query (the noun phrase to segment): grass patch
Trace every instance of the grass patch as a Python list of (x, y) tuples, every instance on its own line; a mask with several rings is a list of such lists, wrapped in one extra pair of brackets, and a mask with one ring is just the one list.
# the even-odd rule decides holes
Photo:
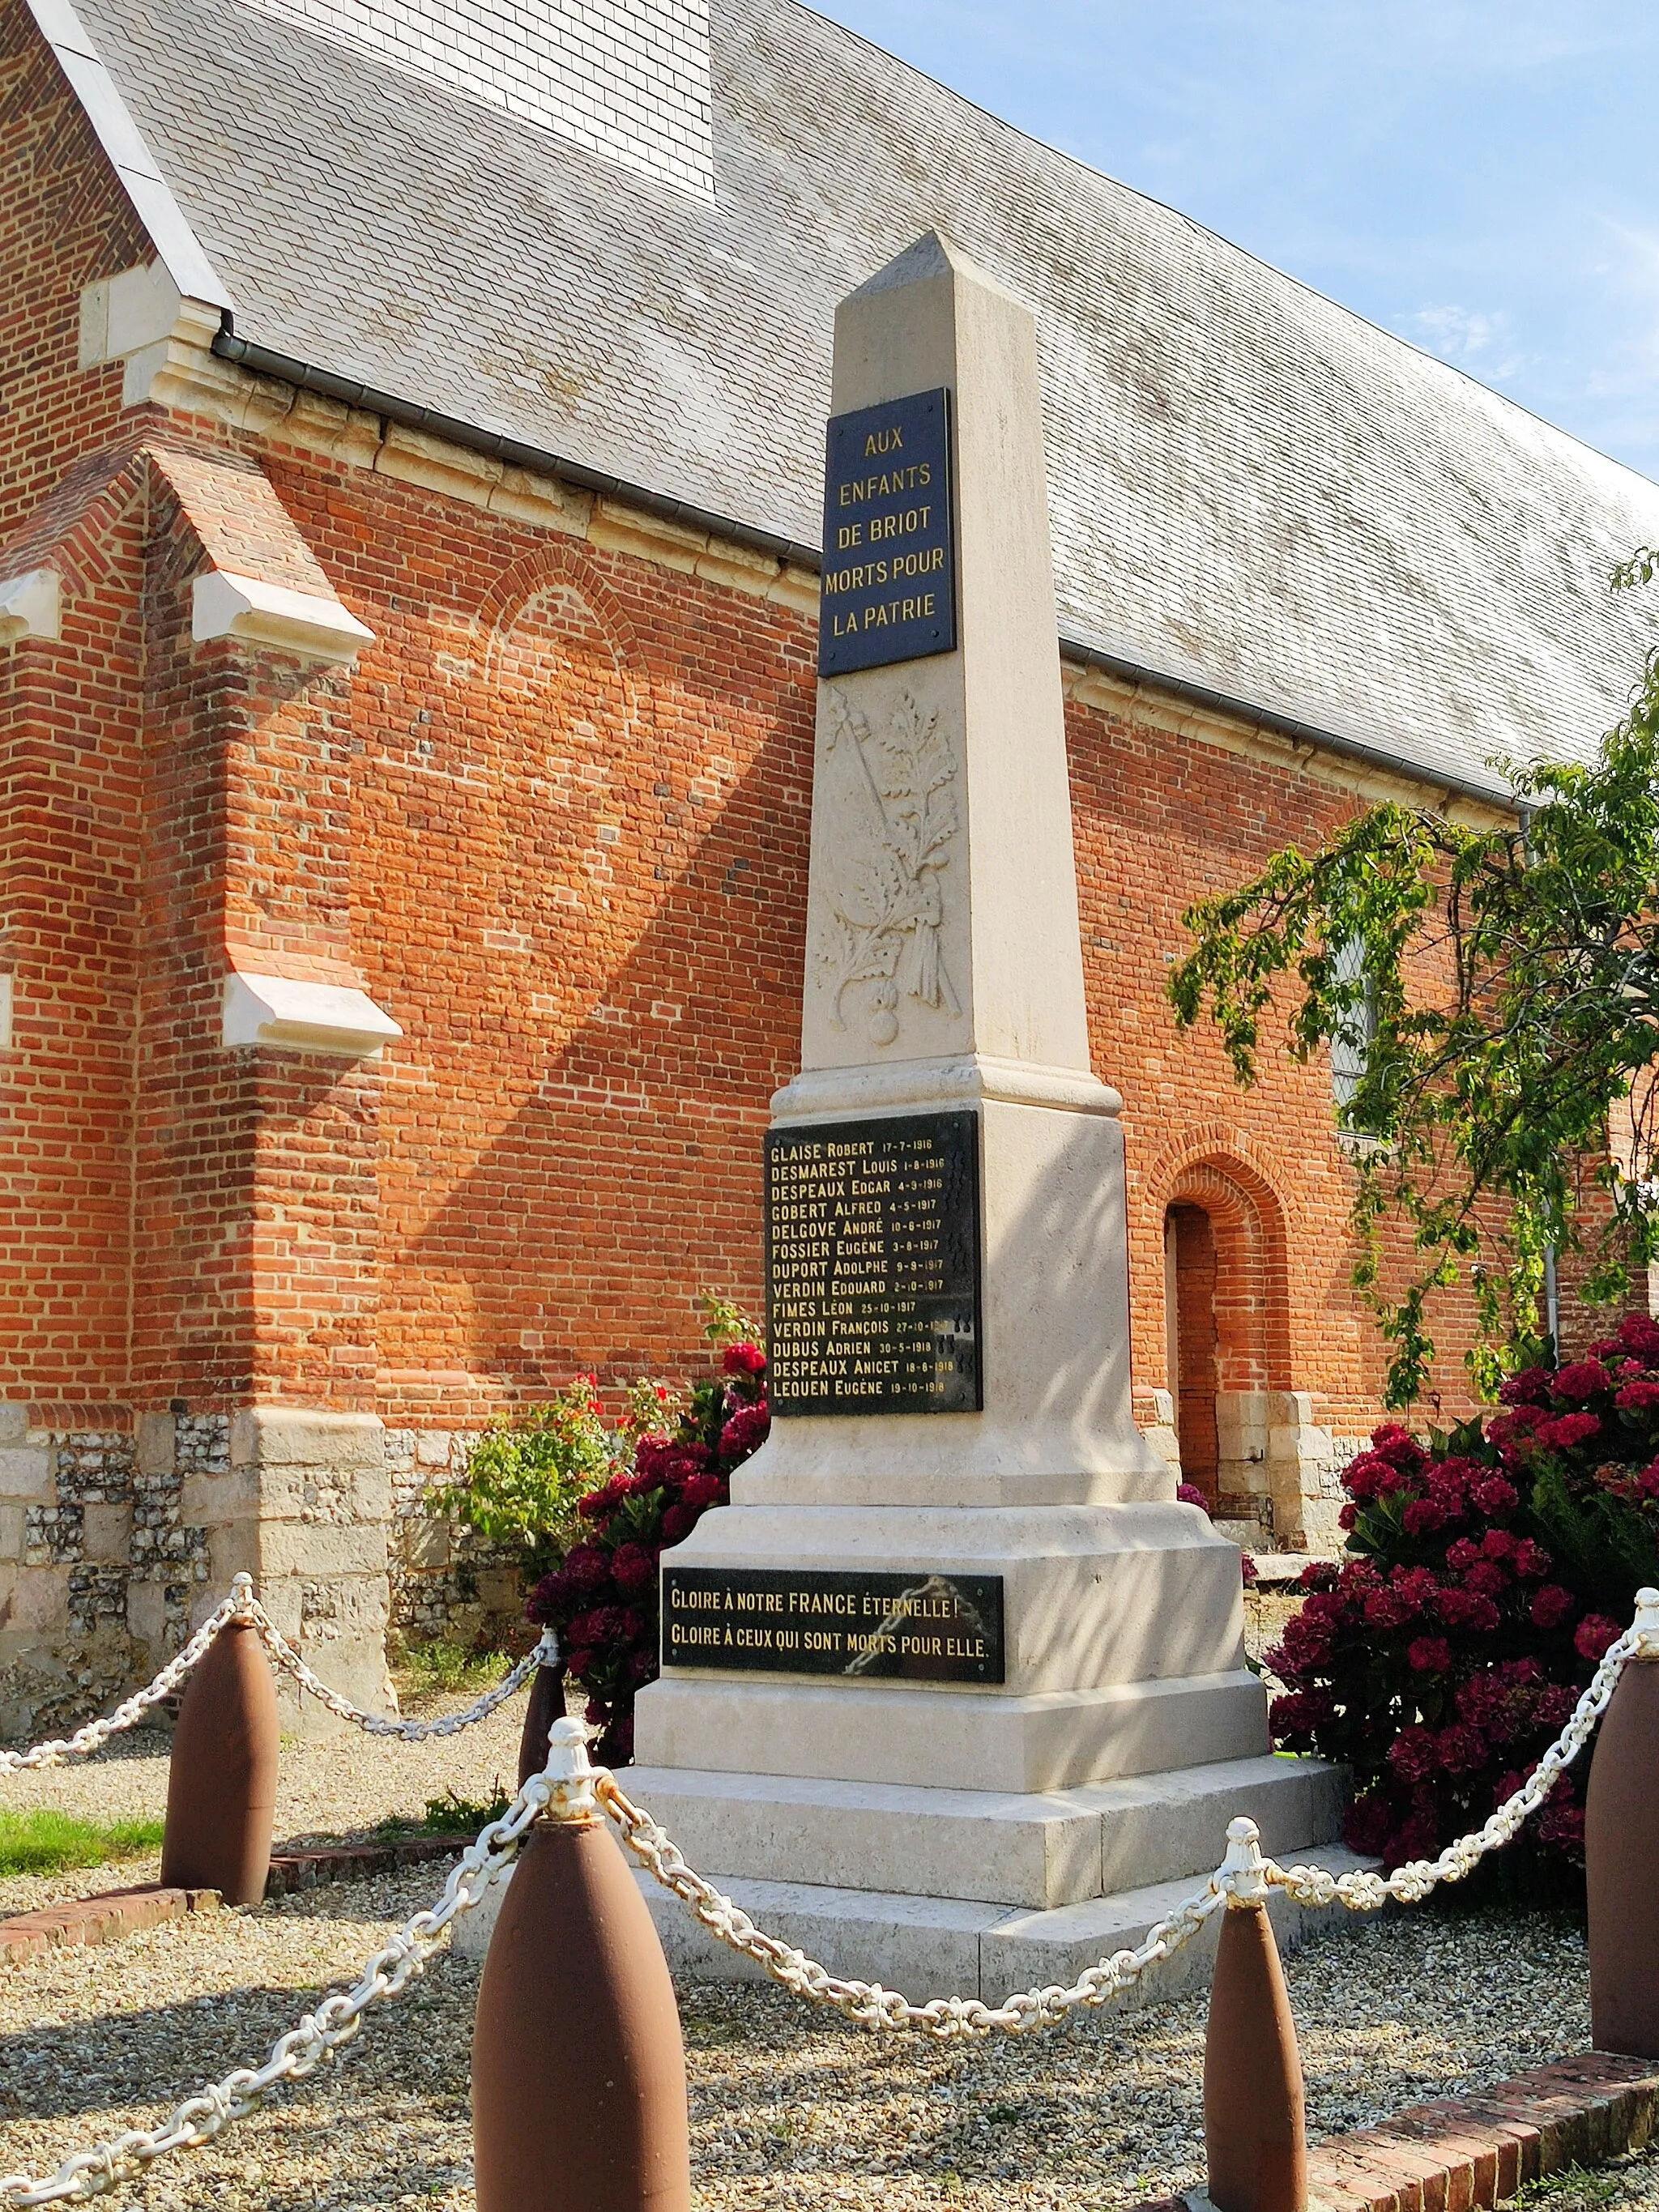
[(1521, 2208), (1551, 2207), (1551, 2212), (1576, 2212), (1578, 2207), (1588, 2212), (1625, 2194), (1627, 2186), (1619, 2168), (1591, 2170), (1577, 2163), (1522, 2184), (1513, 2197), (1505, 2201), (1507, 2205)]
[(478, 1652), (441, 1638), (406, 1646), (398, 1670), (412, 1695), (470, 1693), (475, 1695), (494, 1686), (508, 1670), (511, 1662), (500, 1651)]
[(502, 1817), (513, 1803), (513, 1796), (498, 1776), (494, 1796), (488, 1801), (473, 1800), (459, 1796), (453, 1789), (426, 1802), (423, 1817), (394, 1814), (379, 1822), (372, 1832), (378, 1839), (394, 1840), (423, 1835), (476, 1835), (488, 1822)]
[(50, 1873), (139, 1856), (161, 1847), (164, 1823), (157, 1819), (134, 1820), (104, 1825), (76, 1818), (48, 1808), (26, 1813), (0, 1812), (0, 1876), (27, 1873)]

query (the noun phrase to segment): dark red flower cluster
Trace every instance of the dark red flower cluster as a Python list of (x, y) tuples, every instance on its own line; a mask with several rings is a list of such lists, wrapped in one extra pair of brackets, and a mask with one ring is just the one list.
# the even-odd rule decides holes
[[(1659, 1323), (1632, 1316), (1586, 1357), (1559, 1369), (1534, 1364), (1504, 1382), (1499, 1413), (1424, 1445), (1395, 1425), (1382, 1427), (1346, 1473), (1347, 1551), (1341, 1563), (1314, 1563), (1303, 1576), (1304, 1603), (1267, 1662), (1286, 1687), (1272, 1709), (1275, 1735), (1285, 1748), (1320, 1753), (1352, 1768), (1356, 1792), (1344, 1832), (1351, 1846), (1395, 1863), (1437, 1852), (1518, 1788), (1571, 1714), (1581, 1690), (1626, 1620), (1638, 1582), (1659, 1580)], [(1536, 1825), (1531, 1849), (1571, 1856), (1582, 1850), (1583, 1774), (1564, 1777)]]
[(624, 1765), (632, 1756), (634, 1696), (659, 1673), (659, 1563), (662, 1552), (685, 1539), (706, 1510), (728, 1502), (728, 1475), (764, 1443), (769, 1425), (764, 1352), (744, 1342), (726, 1347), (720, 1378), (698, 1383), (673, 1435), (644, 1435), (635, 1446), (631, 1466), (582, 1499), (579, 1510), (588, 1534), (568, 1551), (561, 1565), (538, 1583), (526, 1607), (530, 1620), (556, 1629), (570, 1675), (587, 1693), (586, 1719), (603, 1730), (594, 1753), (604, 1765)]

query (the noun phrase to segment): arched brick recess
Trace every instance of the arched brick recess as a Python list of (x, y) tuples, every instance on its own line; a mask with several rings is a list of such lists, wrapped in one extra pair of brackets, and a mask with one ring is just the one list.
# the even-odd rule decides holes
[[(1237, 1131), (1219, 1126), (1190, 1132), (1181, 1145), (1167, 1148), (1140, 1176), (1140, 1206), (1160, 1249), (1165, 1215), (1172, 1205), (1200, 1206), (1211, 1218), (1216, 1242), (1217, 1382), (1222, 1389), (1287, 1389), (1291, 1388), (1289, 1289), (1285, 1211), (1264, 1164)], [(1163, 1388), (1175, 1389), (1175, 1377), (1166, 1376)], [(1148, 1387), (1158, 1387), (1148, 1370)]]

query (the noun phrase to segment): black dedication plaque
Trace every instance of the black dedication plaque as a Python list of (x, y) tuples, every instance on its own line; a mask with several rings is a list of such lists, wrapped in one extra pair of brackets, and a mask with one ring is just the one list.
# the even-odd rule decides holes
[(954, 540), (951, 501), (949, 392), (943, 387), (833, 418), (828, 423), (818, 671), (824, 678), (949, 652), (955, 648)]
[(678, 1568), (665, 1565), (662, 1574), (662, 1665), (751, 1671), (995, 1684), (1004, 1680), (1003, 1581), (997, 1576), (823, 1571)]
[(784, 1127), (769, 1132), (765, 1141), (769, 1403), (774, 1416), (972, 1412), (981, 1407), (978, 1121), (972, 1110), (915, 1116)]

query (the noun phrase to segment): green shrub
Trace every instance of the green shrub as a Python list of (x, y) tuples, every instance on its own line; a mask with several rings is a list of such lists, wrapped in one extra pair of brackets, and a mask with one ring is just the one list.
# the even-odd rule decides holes
[(604, 1423), (595, 1376), (581, 1375), (547, 1404), (491, 1423), (471, 1452), (460, 1482), (429, 1493), (427, 1510), (455, 1516), (493, 1546), (523, 1553), (527, 1579), (545, 1571), (574, 1539), (579, 1500), (605, 1480), (615, 1464), (617, 1448)]

